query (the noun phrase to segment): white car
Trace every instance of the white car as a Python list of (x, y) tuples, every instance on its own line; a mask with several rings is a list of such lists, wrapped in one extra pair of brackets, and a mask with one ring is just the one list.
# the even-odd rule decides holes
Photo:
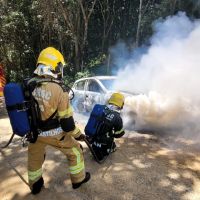
[[(117, 77), (113, 76), (95, 76), (93, 77), (83, 78), (76, 81), (73, 86), (72, 89), (74, 93), (74, 97), (72, 100), (72, 104), (75, 111), (84, 112), (90, 112), (95, 104), (97, 103), (101, 104), (105, 104), (106, 102), (114, 91), (112, 89), (113, 84)], [(71, 92), (70, 95), (72, 95)]]

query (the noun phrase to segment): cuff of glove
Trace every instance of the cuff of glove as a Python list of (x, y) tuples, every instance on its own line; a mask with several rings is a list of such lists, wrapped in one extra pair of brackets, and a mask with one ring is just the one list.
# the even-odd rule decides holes
[(72, 135), (75, 139), (80, 137), (82, 133), (81, 132), (79, 128), (77, 126), (72, 133)]
[(87, 137), (83, 134), (82, 134), (78, 137), (74, 139), (81, 141), (85, 141), (83, 140)]

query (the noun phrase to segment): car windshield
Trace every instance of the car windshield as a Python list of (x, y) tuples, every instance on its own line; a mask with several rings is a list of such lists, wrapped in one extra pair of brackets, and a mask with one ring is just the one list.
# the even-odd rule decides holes
[(115, 79), (101, 79), (100, 82), (104, 85), (107, 90), (112, 90), (113, 88), (113, 86)]

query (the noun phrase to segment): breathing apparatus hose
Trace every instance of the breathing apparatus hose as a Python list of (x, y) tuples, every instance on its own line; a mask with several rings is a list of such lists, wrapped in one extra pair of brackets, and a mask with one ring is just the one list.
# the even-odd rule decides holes
[(73, 92), (72, 88), (67, 85), (64, 85), (69, 89), (67, 90), (71, 91), (71, 97), (68, 99), (72, 100), (73, 100), (73, 99), (75, 95), (74, 94), (74, 90)]
[(16, 133), (13, 133), (10, 138), (9, 140), (5, 145), (1, 147), (2, 149), (8, 147), (9, 145), (12, 141), (15, 134)]

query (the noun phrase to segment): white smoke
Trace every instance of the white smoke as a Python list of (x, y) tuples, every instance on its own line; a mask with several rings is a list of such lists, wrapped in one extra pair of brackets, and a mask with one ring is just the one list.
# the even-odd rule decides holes
[(191, 20), (182, 11), (175, 16), (168, 17), (166, 20), (160, 20), (154, 23), (154, 29), (155, 33), (151, 39), (151, 44), (147, 52), (140, 56), (140, 59), (130, 59), (127, 65), (119, 71), (118, 76), (119, 81), (115, 83), (115, 88), (119, 90), (125, 90), (131, 92), (141, 94), (126, 99), (126, 103), (137, 116), (133, 118), (136, 120), (135, 128), (138, 129), (142, 128), (149, 129), (168, 129), (181, 128), (188, 131), (192, 129), (195, 133), (200, 130), (200, 96), (199, 92), (200, 82), (200, 20)]

